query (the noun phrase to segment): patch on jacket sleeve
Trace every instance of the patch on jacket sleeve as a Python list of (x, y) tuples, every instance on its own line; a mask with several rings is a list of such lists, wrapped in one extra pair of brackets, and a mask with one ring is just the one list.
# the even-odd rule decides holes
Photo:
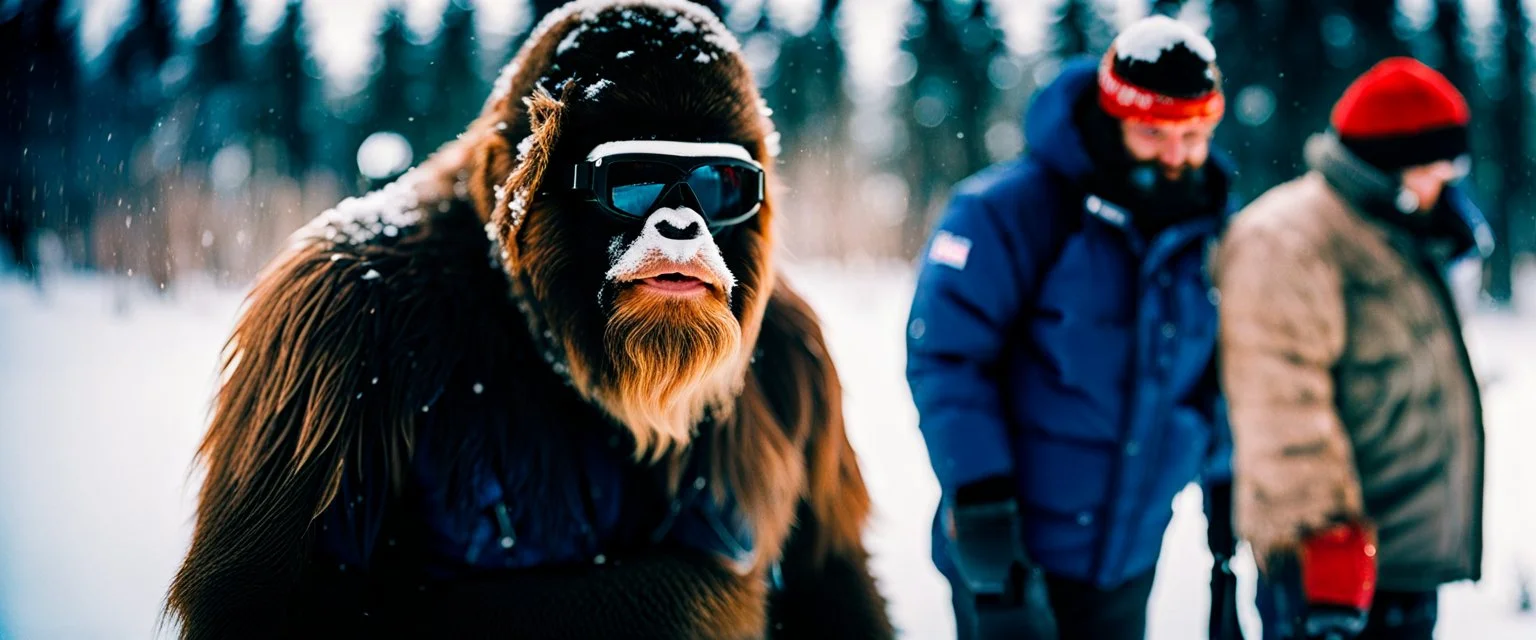
[(968, 238), (950, 233), (946, 231), (939, 231), (931, 244), (928, 254), (928, 259), (932, 262), (948, 266), (958, 270), (963, 270), (966, 266), (972, 245), (972, 241)]

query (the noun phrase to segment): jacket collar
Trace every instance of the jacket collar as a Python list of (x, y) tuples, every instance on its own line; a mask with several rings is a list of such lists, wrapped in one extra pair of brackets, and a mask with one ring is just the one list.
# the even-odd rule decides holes
[[(1480, 211), (1461, 187), (1452, 184), (1443, 191), (1439, 212), (1418, 214), (1419, 201), (1398, 179), (1365, 162), (1342, 145), (1331, 131), (1310, 136), (1304, 150), (1305, 160), (1354, 211), (1383, 226), (1394, 236), (1410, 236), (1419, 243), (1449, 244), (1448, 257), (1457, 257), (1474, 250), (1484, 258), (1491, 254), (1493, 243), (1491, 229)], [(1420, 228), (1413, 228), (1411, 216), (1436, 215), (1443, 213)]]

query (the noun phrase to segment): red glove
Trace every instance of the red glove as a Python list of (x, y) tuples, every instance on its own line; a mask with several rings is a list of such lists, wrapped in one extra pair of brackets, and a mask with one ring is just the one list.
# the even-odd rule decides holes
[(1299, 556), (1303, 591), (1308, 607), (1307, 638), (1350, 638), (1359, 634), (1365, 626), (1375, 590), (1377, 577), (1375, 532), (1359, 524), (1337, 526), (1317, 533), (1305, 540)]

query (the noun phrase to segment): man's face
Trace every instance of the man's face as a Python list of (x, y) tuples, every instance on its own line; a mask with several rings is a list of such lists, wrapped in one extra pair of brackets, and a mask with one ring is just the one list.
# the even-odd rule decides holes
[(1210, 143), (1217, 121), (1211, 120), (1192, 120), (1177, 122), (1138, 120), (1126, 120), (1121, 122), (1124, 143), (1131, 157), (1138, 162), (1155, 162), (1162, 171), (1162, 175), (1169, 180), (1180, 180), (1189, 170), (1201, 168), (1209, 157)]
[(1432, 210), (1438, 202), (1440, 195), (1447, 185), (1463, 177), (1466, 170), (1449, 160), (1443, 160), (1432, 164), (1410, 167), (1402, 172), (1401, 179), (1403, 186), (1417, 196), (1420, 204), (1419, 211), (1424, 212)]

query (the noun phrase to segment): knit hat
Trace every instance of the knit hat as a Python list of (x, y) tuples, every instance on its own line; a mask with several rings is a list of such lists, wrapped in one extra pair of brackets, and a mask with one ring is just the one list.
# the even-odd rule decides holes
[(1412, 58), (1394, 57), (1380, 62), (1352, 83), (1334, 107), (1331, 117), (1332, 127), (1345, 147), (1361, 159), (1381, 170), (1391, 172), (1444, 160), (1459, 160), (1468, 153), (1468, 126), (1470, 114), (1465, 98), (1444, 76)]
[(1208, 40), (1189, 26), (1165, 16), (1154, 15), (1134, 23), (1118, 36), (1101, 62), (1098, 77), (1100, 107), (1110, 116), (1124, 120), (1181, 121), (1193, 119), (1219, 119), (1225, 108), (1214, 46)]

